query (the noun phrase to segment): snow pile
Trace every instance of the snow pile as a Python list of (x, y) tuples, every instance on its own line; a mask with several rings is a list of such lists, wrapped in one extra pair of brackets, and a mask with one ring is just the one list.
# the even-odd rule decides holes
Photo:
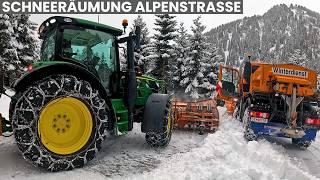
[(182, 154), (173, 155), (167, 162), (163, 161), (157, 168), (150, 172), (144, 173), (145, 174), (127, 177), (127, 179), (184, 179), (301, 179), (315, 179), (314, 177), (301, 170), (291, 162), (289, 157), (285, 153), (283, 146), (274, 145), (264, 140), (257, 142), (246, 142), (243, 138), (241, 124), (231, 119), (228, 116), (224, 115), (220, 118), (222, 122), (219, 131), (208, 136), (201, 147), (193, 149), (189, 152)]
[[(0, 112), (4, 118), (8, 119), (9, 117), (9, 106), (11, 99), (5, 95), (1, 95), (0, 100)], [(13, 95), (13, 92), (12, 92), (8, 90), (5, 92), (9, 94), (9, 95)]]

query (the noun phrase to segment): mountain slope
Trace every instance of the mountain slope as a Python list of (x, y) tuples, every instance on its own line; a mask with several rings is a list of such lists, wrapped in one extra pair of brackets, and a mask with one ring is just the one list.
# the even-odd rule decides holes
[(306, 66), (316, 69), (318, 69), (320, 57), (320, 14), (319, 14), (301, 6), (288, 6), (283, 4), (275, 6), (263, 15), (259, 16), (246, 17), (242, 19), (223, 25), (211, 30), (207, 34), (209, 42), (216, 44), (220, 49), (220, 53), (225, 59), (226, 64), (233, 65), (238, 65), (240, 58), (241, 60), (246, 52), (254, 52), (254, 57), (270, 62), (288, 62), (289, 58), (293, 56), (294, 52), (299, 52), (301, 56), (305, 56), (307, 60)]

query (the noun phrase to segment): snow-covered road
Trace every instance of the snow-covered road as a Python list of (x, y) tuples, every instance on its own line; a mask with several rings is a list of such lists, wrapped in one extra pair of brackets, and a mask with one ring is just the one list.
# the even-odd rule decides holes
[[(91, 162), (84, 168), (66, 172), (50, 173), (39, 170), (28, 163), (22, 158), (12, 138), (0, 137), (0, 180), (19, 179), (44, 179), (49, 180), (62, 179), (90, 179), (94, 180), (105, 179), (172, 179), (178, 180), (183, 179), (191, 180), (196, 179), (264, 179), (295, 179), (299, 180), (320, 178), (320, 138), (307, 150), (301, 150), (291, 145), (287, 140), (280, 139), (275, 139), (261, 140), (257, 142), (246, 142), (242, 136), (242, 128), (240, 123), (235, 121), (229, 116), (224, 113), (225, 109), (219, 109), (221, 116), (221, 125), (218, 131), (213, 134), (201, 136), (195, 132), (175, 131), (170, 145), (165, 149), (153, 149), (148, 147), (144, 140), (144, 135), (140, 133), (139, 125), (136, 125), (134, 131), (125, 136), (110, 138), (105, 142), (101, 153)], [(0, 101), (0, 112), (7, 111), (7, 99), (2, 98)]]

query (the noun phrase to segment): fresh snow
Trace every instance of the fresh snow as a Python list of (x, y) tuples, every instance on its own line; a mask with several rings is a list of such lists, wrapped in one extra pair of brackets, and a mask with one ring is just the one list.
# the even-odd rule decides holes
[[(135, 179), (139, 180), (160, 179), (190, 180), (197, 179), (236, 179), (240, 180), (253, 179), (295, 179), (300, 180), (315, 179), (320, 177), (319, 171), (320, 163), (320, 138), (318, 138), (308, 150), (301, 150), (291, 145), (289, 142), (276, 139), (260, 140), (257, 142), (248, 142), (243, 139), (242, 126), (238, 121), (234, 120), (226, 113), (224, 108), (219, 108), (221, 124), (217, 133), (201, 136), (192, 131), (175, 131), (173, 135), (172, 140), (168, 147), (164, 149), (152, 149), (144, 142), (144, 135), (140, 132), (139, 125), (136, 124), (133, 132), (129, 132), (128, 135), (117, 137), (110, 137), (105, 142), (102, 150), (94, 160), (90, 162), (83, 168), (65, 172), (51, 173), (40, 170), (25, 161), (20, 154), (13, 137), (8, 138), (0, 137), (0, 169), (1, 179), (9, 180), (14, 179), (40, 180), (44, 179), (49, 180), (53, 180), (57, 179), (64, 180), (81, 180), (92, 179), (96, 180), (109, 179)], [(0, 100), (0, 111), (7, 117), (9, 99), (4, 96)]]
[(264, 22), (260, 20), (258, 20), (259, 28), (259, 34), (260, 46), (260, 50), (262, 47), (262, 45), (263, 41), (262, 43), (263, 34)]

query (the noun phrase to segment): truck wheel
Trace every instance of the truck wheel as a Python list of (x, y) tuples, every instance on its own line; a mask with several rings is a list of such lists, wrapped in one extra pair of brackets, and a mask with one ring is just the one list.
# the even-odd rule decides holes
[(147, 132), (145, 137), (146, 141), (150, 146), (155, 147), (164, 147), (168, 145), (171, 139), (173, 124), (173, 114), (171, 106), (171, 100), (168, 100), (167, 104), (166, 105), (165, 114), (163, 122), (163, 126), (162, 131), (158, 132), (152, 132), (154, 131), (148, 132)]
[(298, 139), (293, 138), (292, 140), (292, 144), (293, 144), (302, 149), (306, 149), (311, 145), (311, 141), (305, 141)]
[(109, 116), (109, 110), (108, 106), (97, 90), (92, 87), (90, 83), (70, 75), (54, 75), (43, 79), (33, 84), (29, 87), (17, 97), (17, 102), (13, 110), (12, 123), (15, 138), (18, 146), (24, 158), (30, 161), (35, 165), (50, 171), (70, 170), (71, 169), (81, 167), (94, 158), (96, 154), (101, 148), (101, 144), (107, 134), (107, 127)]
[(244, 132), (244, 138), (249, 141), (253, 141), (257, 140), (257, 136), (251, 128), (250, 125), (250, 118), (249, 114), (250, 112), (249, 107), (248, 105), (245, 109), (243, 116)]
[(240, 117), (240, 110), (239, 106), (236, 106), (236, 107), (233, 114), (234, 119), (235, 119), (241, 122)]

